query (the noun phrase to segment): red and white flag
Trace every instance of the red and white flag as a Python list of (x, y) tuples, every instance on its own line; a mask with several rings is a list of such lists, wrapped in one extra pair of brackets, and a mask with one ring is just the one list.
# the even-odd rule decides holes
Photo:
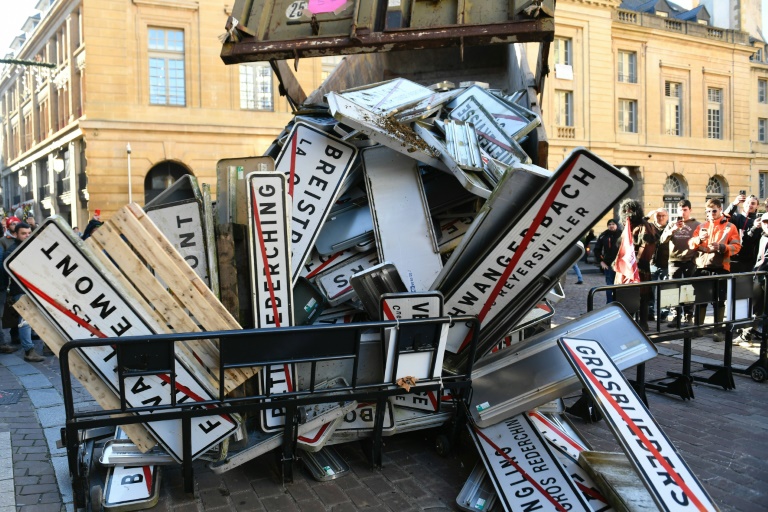
[(616, 279), (616, 284), (640, 283), (640, 278), (639, 273), (632, 235), (632, 228), (629, 219), (627, 219), (625, 228), (617, 256), (615, 261)]

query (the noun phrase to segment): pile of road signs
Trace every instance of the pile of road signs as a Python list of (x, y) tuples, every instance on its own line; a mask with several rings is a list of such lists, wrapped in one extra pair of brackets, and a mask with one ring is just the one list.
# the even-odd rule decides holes
[[(136, 205), (125, 206), (84, 244), (58, 219), (50, 219), (5, 262), (11, 276), (29, 292), (17, 307), (55, 351), (68, 339), (238, 329), (243, 305), (225, 308), (216, 291), (249, 282), (250, 320), (242, 326), (273, 330), (288, 326), (477, 315), (480, 324), (444, 323), (436, 339), (407, 354), (395, 348), (395, 330), (365, 334), (358, 359), (370, 384), (402, 385), (409, 392), (386, 403), (383, 436), (434, 427), (449, 421), (457, 407), (448, 392), (420, 391), (417, 382), (459, 372), (474, 362), (470, 430), (487, 471), (476, 469), (457, 500), (466, 510), (484, 510), (499, 501), (505, 509), (606, 510), (609, 504), (577, 462), (585, 445), (557, 412), (546, 417), (540, 408), (579, 388), (579, 382), (556, 344), (561, 337), (596, 340), (610, 363), (623, 370), (655, 356), (654, 346), (620, 306), (613, 305), (553, 330), (542, 330), (553, 313), (557, 280), (584, 253), (579, 240), (632, 186), (631, 180), (589, 151), (577, 148), (554, 172), (532, 164), (523, 147), (541, 120), (520, 102), (524, 94), (508, 95), (474, 83), (458, 87), (444, 81), (430, 88), (401, 78), (326, 95), (324, 104), (304, 105), (263, 157), (220, 162), (218, 211), (212, 211), (209, 190), (187, 177), (147, 206), (146, 213)], [(371, 436), (377, 412), (371, 404), (343, 401), (336, 400), (311, 409), (298, 428), (297, 441), (308, 467), (318, 479), (336, 478), (344, 473), (344, 462), (328, 447)], [(215, 423), (193, 425), (193, 456), (210, 460), (213, 472), (223, 473), (282, 445), (285, 411), (273, 407), (249, 423), (239, 416), (220, 416)], [(105, 459), (112, 466), (155, 465), (181, 460), (180, 427), (170, 420), (125, 427), (128, 438), (112, 444)], [(286, 364), (226, 371), (225, 395), (251, 380), (267, 396), (322, 383), (321, 388), (345, 387), (343, 362), (310, 369)], [(181, 364), (175, 383), (185, 399), (204, 400), (219, 393), (217, 344), (202, 341), (183, 345), (175, 354)], [(84, 349), (73, 361), (75, 373), (103, 406), (113, 408), (117, 389), (109, 349)], [(129, 404), (165, 403), (156, 389), (166, 384), (158, 376), (144, 375), (127, 380)], [(693, 503), (707, 501), (687, 472), (669, 477)], [(238, 250), (235, 226), (242, 226), (249, 265), (234, 265)], [(470, 361), (469, 341), (477, 334), (477, 361)]]

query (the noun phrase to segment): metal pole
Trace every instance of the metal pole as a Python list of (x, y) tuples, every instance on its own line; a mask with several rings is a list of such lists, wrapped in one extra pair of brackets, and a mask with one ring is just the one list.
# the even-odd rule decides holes
[(128, 189), (129, 203), (132, 203), (132, 188), (131, 165), (131, 148), (130, 143), (127, 143), (126, 148), (127, 155), (128, 173)]

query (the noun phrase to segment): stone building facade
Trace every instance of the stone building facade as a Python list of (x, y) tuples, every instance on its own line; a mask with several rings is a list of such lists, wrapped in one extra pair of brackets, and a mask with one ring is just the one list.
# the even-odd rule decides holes
[[(43, 13), (31, 16), (23, 28), (28, 31), (18, 38), (15, 58), (56, 64), (52, 70), (32, 66), (6, 65), (0, 75), (0, 113), (3, 145), (0, 161), (3, 207), (14, 210), (20, 203), (34, 204), (39, 217), (57, 213), (82, 227), (97, 208), (105, 218), (129, 201), (129, 189), (133, 200), (142, 204), (186, 172), (215, 187), (216, 161), (225, 158), (260, 156), (291, 117), (288, 104), (277, 92), (277, 83), (267, 63), (225, 66), (219, 57), (221, 36), (228, 14), (224, 3), (211, 0), (40, 0), (36, 7)], [(318, 59), (301, 60), (297, 76), (307, 91), (317, 88), (329, 64)], [(131, 180), (129, 188), (127, 147), (130, 143)]]
[(550, 168), (554, 168), (573, 147), (584, 146), (628, 172), (637, 184), (631, 195), (643, 201), (647, 210), (665, 206), (674, 213), (677, 201), (684, 196), (692, 201), (695, 215), (702, 217), (706, 199), (713, 196), (730, 200), (743, 189), (764, 199), (768, 197), (766, 135), (768, 62), (759, 50), (766, 44), (744, 31), (711, 26), (711, 18), (704, 5), (688, 10), (666, 1), (562, 0), (557, 3), (555, 40), (550, 51), (550, 70), (541, 104), (550, 144)]

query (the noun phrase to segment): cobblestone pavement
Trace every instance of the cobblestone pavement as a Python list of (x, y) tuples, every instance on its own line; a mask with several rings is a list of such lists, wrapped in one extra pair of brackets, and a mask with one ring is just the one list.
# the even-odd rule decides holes
[[(448, 458), (438, 456), (434, 449), (435, 429), (398, 435), (385, 439), (383, 470), (371, 469), (359, 442), (335, 447), (352, 468), (347, 476), (327, 482), (315, 482), (297, 463), (294, 482), (283, 486), (277, 475), (276, 458), (269, 454), (219, 476), (214, 474), (200, 462), (195, 464), (195, 493), (185, 494), (179, 467), (163, 467), (160, 499), (155, 511), (339, 511), (353, 510), (380, 511), (459, 510), (454, 500), (478, 458), (473, 445), (464, 435)], [(736, 389), (729, 391), (709, 385), (694, 385), (695, 399), (686, 401), (649, 391), (649, 408), (722, 511), (764, 511), (768, 502), (768, 444), (763, 440), (768, 432), (768, 383), (757, 383), (745, 376), (735, 376)], [(64, 451), (55, 444), (64, 421), (58, 360), (52, 356), (43, 364), (27, 364), (18, 354), (0, 355), (0, 512), (72, 510), (72, 493)], [(573, 274), (566, 277), (565, 289), (567, 298), (556, 306), (555, 323), (562, 323), (586, 313), (586, 298), (590, 287), (602, 285), (602, 276), (590, 265), (583, 265), (585, 285), (576, 285)], [(647, 364), (647, 378), (660, 378), (681, 368), (679, 341), (659, 344), (661, 355)], [(577, 418), (570, 418), (594, 449), (619, 452), (618, 445), (604, 423), (586, 424)], [(722, 357), (722, 345), (705, 338), (694, 339), (695, 371), (700, 371), (704, 362)], [(750, 364), (756, 357), (757, 346), (734, 346), (734, 363)], [(79, 388), (76, 403), (87, 406), (94, 402)], [(566, 403), (572, 403), (576, 397), (568, 397)]]

